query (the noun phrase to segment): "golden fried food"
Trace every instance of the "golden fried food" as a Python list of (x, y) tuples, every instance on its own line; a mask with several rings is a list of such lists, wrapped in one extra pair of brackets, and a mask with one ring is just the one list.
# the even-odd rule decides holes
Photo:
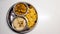
[(28, 19), (28, 23), (27, 24), (29, 28), (32, 28), (36, 23), (35, 22), (37, 19), (37, 14), (35, 10), (31, 5), (28, 10), (28, 14), (27, 12), (26, 17)]
[(18, 15), (20, 15), (25, 14), (27, 9), (26, 5), (22, 3), (19, 3), (15, 5), (13, 11), (14, 9), (14, 13)]
[(24, 29), (26, 25), (26, 21), (22, 18), (18, 17), (14, 19), (12, 23), (13, 28), (18, 31), (20, 31)]

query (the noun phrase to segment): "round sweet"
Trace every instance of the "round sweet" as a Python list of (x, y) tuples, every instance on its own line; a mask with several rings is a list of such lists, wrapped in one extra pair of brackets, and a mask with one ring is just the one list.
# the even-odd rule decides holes
[(18, 31), (22, 31), (25, 27), (26, 26), (26, 22), (25, 19), (20, 17), (16, 17), (13, 21), (12, 23), (12, 27), (16, 30)]

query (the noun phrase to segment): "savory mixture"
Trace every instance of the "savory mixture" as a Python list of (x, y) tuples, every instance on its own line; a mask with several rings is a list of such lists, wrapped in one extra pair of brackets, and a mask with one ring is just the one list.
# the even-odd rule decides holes
[(13, 28), (18, 31), (20, 31), (24, 29), (26, 25), (26, 22), (24, 18), (18, 17), (14, 19), (12, 23)]
[(28, 22), (27, 23), (29, 28), (31, 28), (37, 23), (35, 23), (37, 19), (37, 14), (33, 6), (29, 6), (28, 13), (26, 15), (27, 20), (28, 18)]

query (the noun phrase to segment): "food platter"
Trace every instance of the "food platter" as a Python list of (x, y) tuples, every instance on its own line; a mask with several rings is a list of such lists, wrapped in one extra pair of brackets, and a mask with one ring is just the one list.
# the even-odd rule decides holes
[(32, 30), (35, 26), (37, 22), (38, 17), (36, 9), (30, 4), (25, 2), (19, 2), (17, 3), (16, 3), (12, 6), (10, 7), (7, 13), (6, 17), (8, 26), (9, 26), (11, 30), (17, 33), (26, 33)]

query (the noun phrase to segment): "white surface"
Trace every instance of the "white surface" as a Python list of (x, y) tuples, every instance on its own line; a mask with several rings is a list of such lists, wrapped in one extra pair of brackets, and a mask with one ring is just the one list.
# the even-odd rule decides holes
[(38, 23), (36, 27), (34, 28), (35, 29), (30, 32), (26, 34), (60, 34), (60, 0), (0, 0), (0, 34), (18, 34), (12, 31), (11, 32), (11, 28), (10, 30), (8, 26), (7, 27), (6, 19), (6, 15), (8, 10), (11, 6), (17, 2), (22, 2), (20, 1), (24, 2), (22, 1), (27, 2), (33, 5), (36, 9), (38, 13), (38, 22), (36, 23)]

